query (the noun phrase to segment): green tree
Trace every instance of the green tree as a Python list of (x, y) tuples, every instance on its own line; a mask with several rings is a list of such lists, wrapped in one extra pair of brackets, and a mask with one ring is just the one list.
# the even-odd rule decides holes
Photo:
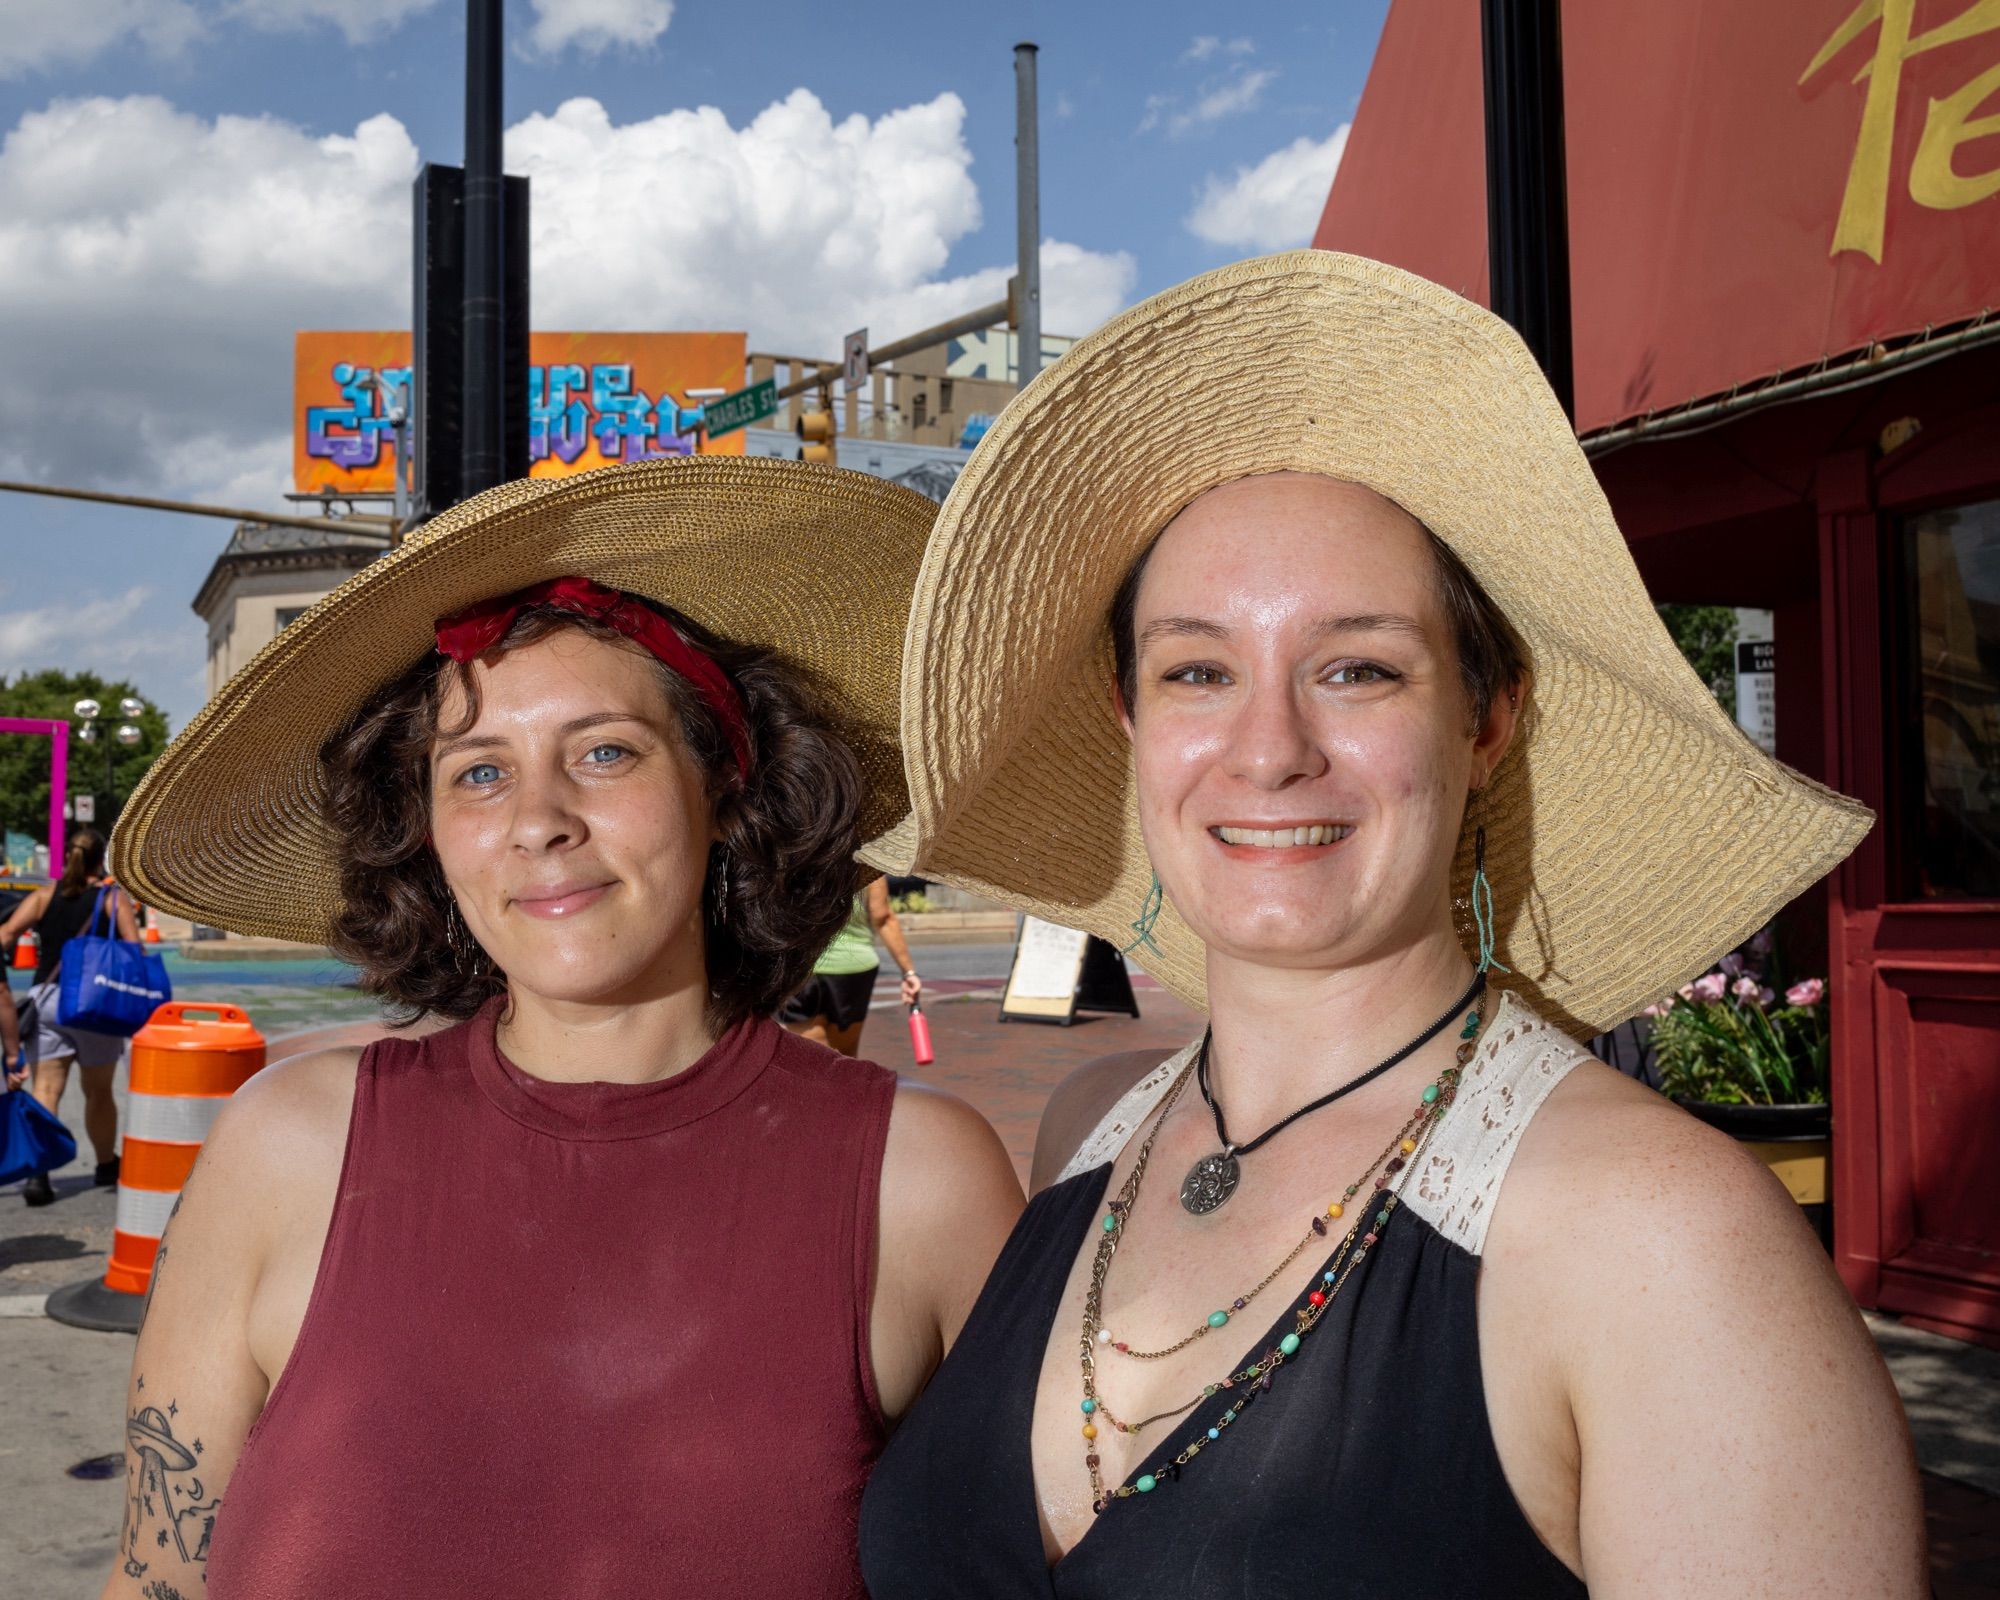
[[(95, 797), (100, 830), (120, 807), (169, 740), (165, 715), (127, 680), (107, 680), (94, 673), (46, 669), (0, 680), (0, 716), (69, 722), (70, 728), (67, 800), (86, 794)], [(39, 736), (0, 735), (0, 827), (42, 839), (46, 837), (51, 775), (51, 740)], [(120, 700), (128, 696), (139, 699), (146, 708), (134, 721), (143, 734), (140, 742), (127, 748), (112, 736), (124, 719), (117, 713)], [(102, 721), (95, 744), (85, 744), (77, 736), (81, 726), (73, 711), (76, 701), (87, 698), (100, 702)], [(107, 750), (111, 765), (111, 793), (105, 791)]]
[(1736, 617), (1733, 609), (1719, 606), (1676, 604), (1660, 604), (1655, 608), (1683, 655), (1732, 719), (1736, 712), (1735, 671)]

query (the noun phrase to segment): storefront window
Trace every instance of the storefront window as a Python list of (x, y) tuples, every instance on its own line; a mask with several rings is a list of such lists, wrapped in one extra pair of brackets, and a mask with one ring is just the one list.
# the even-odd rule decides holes
[(1916, 702), (1912, 727), (1918, 738), (1914, 826), (1909, 829), (1918, 896), (1929, 898), (2000, 899), (2000, 500), (1926, 513), (1905, 523), (1904, 560), (1909, 678)]

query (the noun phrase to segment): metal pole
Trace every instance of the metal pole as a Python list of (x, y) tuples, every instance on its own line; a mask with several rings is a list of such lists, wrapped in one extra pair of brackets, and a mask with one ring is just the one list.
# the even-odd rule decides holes
[(55, 486), (0, 480), (0, 492), (17, 492), (128, 507), (224, 518), (241, 522), (366, 535), (388, 541), (390, 530), (382, 518), (359, 515), (346, 519), (300, 517), (287, 514)]
[(1481, 0), (1491, 309), (1515, 327), (1544, 370), (1566, 414), (1574, 419), (1572, 329), (1568, 237), (1560, 0)]
[(1017, 99), (1017, 195), (1018, 303), (1017, 311), (1018, 385), (1024, 389), (1039, 372), (1041, 349), (1037, 103), (1036, 77), (1038, 46), (1025, 41), (1015, 47)]
[[(1009, 303), (1003, 300), (868, 351), (868, 360), (872, 370), (902, 357), (947, 341), (966, 333), (978, 331), (1004, 323), (1009, 317)], [(774, 398), (783, 401), (811, 391), (824, 389), (840, 369), (836, 363), (813, 363), (815, 370), (806, 377), (793, 380), (776, 388)]]
[(468, 498), (503, 481), (505, 473), (505, 421), (504, 194), (502, 168), (503, 81), (503, 0), (467, 0), (464, 205), (465, 253), (463, 303), (464, 369), (461, 493)]

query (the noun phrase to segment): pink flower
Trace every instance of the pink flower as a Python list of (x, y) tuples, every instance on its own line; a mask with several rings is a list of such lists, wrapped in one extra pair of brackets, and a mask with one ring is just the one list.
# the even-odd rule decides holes
[(1717, 1001), (1722, 999), (1727, 990), (1728, 980), (1721, 972), (1713, 972), (1694, 981), (1692, 985), (1692, 998), (1701, 1001)]
[(1736, 978), (1743, 974), (1746, 965), (1744, 957), (1740, 953), (1732, 952), (1721, 958), (1718, 964), (1719, 969), (1725, 976)]
[(1740, 1000), (1754, 1003), (1759, 996), (1760, 986), (1754, 977), (1746, 975), (1738, 978), (1732, 987), (1732, 993)]
[(1667, 1015), (1676, 1003), (1674, 997), (1668, 996), (1662, 1000), (1644, 1007), (1641, 1014), (1649, 1017), (1658, 1018)]
[(1785, 996), (1788, 1004), (1799, 1007), (1808, 1007), (1818, 1003), (1825, 996), (1825, 984), (1822, 978), (1809, 978), (1789, 987)]
[(1694, 985), (1690, 983), (1681, 986), (1677, 992), (1680, 999), (1684, 1001), (1693, 1001), (1695, 997)]

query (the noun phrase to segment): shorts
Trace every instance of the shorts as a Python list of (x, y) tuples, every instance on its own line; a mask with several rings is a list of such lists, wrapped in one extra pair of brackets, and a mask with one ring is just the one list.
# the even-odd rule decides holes
[(28, 1004), (33, 1007), (34, 1025), (21, 1030), (30, 1063), (73, 1057), (78, 1065), (86, 1069), (116, 1066), (126, 1041), (120, 1037), (65, 1026), (54, 1021), (59, 1009), (60, 981), (52, 980), (33, 986), (28, 997)]
[(834, 1027), (844, 1030), (857, 1025), (866, 1019), (879, 972), (879, 968), (849, 974), (815, 974), (786, 1002), (779, 1015), (784, 1023), (803, 1024), (824, 1016)]

